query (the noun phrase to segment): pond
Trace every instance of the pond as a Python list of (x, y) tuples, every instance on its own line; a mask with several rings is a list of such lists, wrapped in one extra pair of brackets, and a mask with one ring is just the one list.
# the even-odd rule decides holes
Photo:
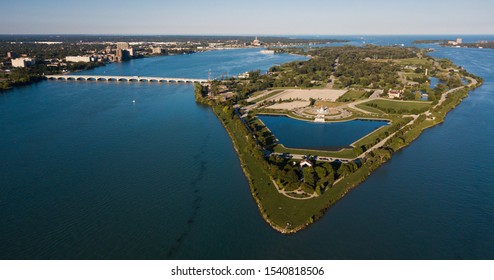
[(429, 78), (430, 82), (430, 88), (433, 89), (439, 84), (442, 83), (439, 78), (435, 77), (431, 77)]
[(285, 116), (272, 116), (262, 115), (258, 118), (266, 125), (285, 147), (304, 149), (329, 150), (338, 150), (342, 148), (348, 147), (353, 143), (368, 134), (378, 129), (383, 126), (388, 125), (389, 121), (363, 120), (355, 120), (343, 122), (319, 123), (310, 122), (293, 119)]

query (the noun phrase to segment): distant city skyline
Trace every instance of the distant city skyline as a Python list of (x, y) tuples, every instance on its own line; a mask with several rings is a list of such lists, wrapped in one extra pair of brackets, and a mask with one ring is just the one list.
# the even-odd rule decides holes
[(128, 34), (139, 35), (162, 34), (185, 35), (333, 35), (370, 34), (375, 35), (410, 34), (493, 34), (494, 18), (490, 14), (494, 7), (494, 2), (483, 0), (464, 1), (460, 0), (445, 1), (431, 0), (400, 1), (382, 0), (366, 1), (356, 0), (336, 1), (252, 0), (243, 2), (212, 0), (187, 0), (168, 2), (154, 0), (140, 1), (102, 1), (88, 0), (76, 3), (56, 0), (47, 1), (21, 0), (2, 5), (4, 9), (0, 21), (0, 34)]

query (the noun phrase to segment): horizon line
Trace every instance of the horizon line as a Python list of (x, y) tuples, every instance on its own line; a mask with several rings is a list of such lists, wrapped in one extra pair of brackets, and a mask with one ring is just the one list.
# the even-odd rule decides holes
[(483, 33), (473, 34), (449, 33), (426, 34), (414, 33), (392, 34), (393, 33), (387, 34), (358, 33), (346, 34), (254, 34), (256, 33), (248, 34), (192, 34), (194, 33), (186, 34), (142, 34), (120, 33), (0, 33), (0, 36), (11, 36), (34, 35), (76, 36), (82, 36), (80, 35), (89, 36), (156, 36), (220, 36), (266, 36), (275, 37), (298, 36), (451, 36), (494, 36), (494, 33), (490, 33), (481, 34)]

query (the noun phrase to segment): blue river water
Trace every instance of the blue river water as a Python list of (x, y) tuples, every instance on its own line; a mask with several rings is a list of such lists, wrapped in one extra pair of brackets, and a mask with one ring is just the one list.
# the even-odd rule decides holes
[(302, 121), (283, 116), (269, 116), (265, 115), (259, 117), (261, 120), (279, 140), (285, 147), (305, 149), (332, 150), (338, 150), (342, 148), (348, 147), (353, 143), (366, 135), (383, 126), (389, 123), (385, 121), (356, 120), (344, 122), (328, 123), (318, 123)]
[(439, 78), (433, 77), (431, 77), (429, 78), (430, 82), (430, 88), (433, 89), (437, 86), (440, 82)]
[[(424, 132), (422, 136), (371, 175), (365, 182), (328, 210), (322, 219), (307, 229), (294, 235), (282, 236), (266, 225), (259, 214), (229, 137), (209, 108), (195, 104), (192, 86), (136, 83), (65, 82), (49, 81), (13, 90), (0, 96), (0, 241), (0, 259), (494, 259), (494, 172), (492, 168), (494, 103), (494, 50), (443, 48), (433, 45), (426, 45), (435, 49), (434, 56), (448, 58), (486, 80), (484, 86), (476, 90), (447, 116), (445, 123)], [(267, 70), (270, 66), (299, 58), (288, 56), (265, 56), (254, 50), (231, 50), (180, 56), (137, 60), (96, 69), (92, 73), (191, 77), (206, 78), (210, 68), (213, 75), (235, 74), (252, 69)], [(409, 43), (412, 37), (378, 37), (375, 42), (384, 44)]]

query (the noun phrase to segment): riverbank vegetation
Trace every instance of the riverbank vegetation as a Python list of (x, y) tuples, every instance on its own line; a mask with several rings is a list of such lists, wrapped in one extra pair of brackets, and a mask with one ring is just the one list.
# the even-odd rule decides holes
[(0, 91), (9, 89), (13, 87), (31, 84), (37, 82), (41, 81), (45, 79), (45, 75), (58, 74), (62, 73), (62, 69), (71, 72), (75, 71), (86, 70), (105, 65), (106, 64), (101, 62), (81, 63), (75, 63), (69, 64), (65, 66), (48, 66), (48, 63), (41, 61), (37, 61), (37, 63), (29, 68), (15, 68), (5, 73), (0, 73)]

